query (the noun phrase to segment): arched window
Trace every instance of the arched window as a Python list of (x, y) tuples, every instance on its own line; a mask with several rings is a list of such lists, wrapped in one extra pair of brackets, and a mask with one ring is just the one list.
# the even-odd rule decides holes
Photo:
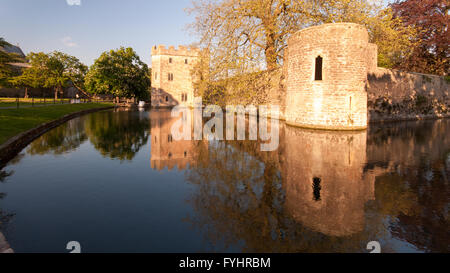
[(323, 58), (320, 56), (318, 56), (315, 60), (315, 81), (322, 81), (322, 77), (323, 63)]
[(168, 96), (166, 96), (165, 99), (166, 102), (168, 102)]

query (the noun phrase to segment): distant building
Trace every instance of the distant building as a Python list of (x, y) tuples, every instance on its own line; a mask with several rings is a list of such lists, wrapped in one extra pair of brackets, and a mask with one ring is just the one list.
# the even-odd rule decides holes
[(161, 45), (152, 47), (152, 91), (151, 98), (153, 107), (172, 107), (180, 104), (192, 107), (194, 98), (194, 90), (192, 74), (193, 69), (198, 61), (200, 50), (196, 48), (188, 48), (180, 45), (178, 49), (175, 49), (172, 45), (168, 49), (164, 46)]
[(0, 50), (4, 51), (4, 52), (16, 54), (21, 58), (23, 59), (23, 62), (20, 62), (12, 63), (10, 64), (18, 68), (26, 68), (31, 66), (26, 62), (26, 56), (22, 50), (19, 46), (9, 45), (5, 45), (7, 46), (0, 46)]

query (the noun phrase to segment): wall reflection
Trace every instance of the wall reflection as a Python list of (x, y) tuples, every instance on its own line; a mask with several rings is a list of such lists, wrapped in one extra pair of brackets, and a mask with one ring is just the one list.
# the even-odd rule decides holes
[[(15, 166), (24, 158), (51, 154), (58, 155), (95, 150), (107, 159), (126, 160), (124, 171), (138, 160), (149, 159), (152, 170), (178, 171), (190, 185), (189, 191), (181, 193), (189, 208), (189, 213), (181, 220), (190, 224), (194, 232), (205, 237), (207, 248), (198, 251), (289, 252), (366, 252), (367, 242), (375, 240), (382, 242), (383, 252), (415, 251), (436, 252), (448, 252), (450, 244), (449, 183), (450, 177), (450, 120), (372, 125), (367, 132), (336, 132), (307, 130), (280, 125), (280, 147), (274, 152), (260, 152), (261, 143), (254, 141), (175, 141), (171, 135), (171, 128), (175, 121), (168, 110), (144, 112), (116, 110), (96, 113), (75, 119), (41, 136), (5, 168), (0, 169), (0, 185), (9, 185), (17, 174)], [(10, 221), (15, 211), (8, 209), (2, 203), (0, 207), (0, 225)], [(144, 181), (148, 181), (149, 167), (135, 167), (143, 164), (134, 164), (133, 172)], [(11, 197), (4, 190), (0, 190), (0, 202)], [(157, 174), (155, 179), (174, 179), (171, 175)], [(136, 155), (147, 145), (151, 145), (151, 151)], [(89, 163), (94, 165), (102, 159), (96, 158)], [(96, 175), (95, 167), (89, 171)], [(193, 236), (188, 231), (185, 238)]]
[(182, 140), (177, 141), (173, 139), (171, 128), (178, 119), (179, 118), (171, 118), (171, 110), (151, 110), (149, 114), (151, 126), (151, 166), (153, 169), (162, 170), (166, 167), (169, 171), (176, 167), (179, 170), (184, 170), (189, 164), (193, 165), (196, 151), (194, 141)]
[[(222, 145), (215, 144), (210, 146), (210, 152), (203, 146), (201, 150), (193, 141), (182, 140), (174, 141), (171, 132), (172, 125), (180, 118), (171, 118), (171, 111), (153, 110), (150, 114), (152, 135), (151, 140), (151, 167), (158, 170), (166, 169), (171, 170), (176, 166), (180, 171), (188, 166), (202, 166), (202, 176), (198, 176), (199, 168), (193, 168), (192, 172), (197, 174), (197, 182), (201, 184), (220, 178), (225, 186), (229, 183), (242, 183), (242, 178), (255, 176), (255, 171), (262, 172), (263, 177), (273, 180), (276, 172), (281, 173), (282, 187), (279, 189), (285, 191), (284, 209), (293, 219), (314, 230), (331, 236), (347, 236), (360, 231), (364, 228), (364, 206), (366, 202), (374, 199), (374, 177), (364, 173), (364, 165), (366, 161), (366, 145), (367, 135), (366, 131), (350, 132), (306, 130), (282, 125), (282, 132), (280, 140), (280, 149), (272, 153), (261, 152), (257, 142), (243, 141), (222, 142)], [(267, 166), (259, 170), (249, 166), (248, 161), (259, 161)], [(243, 155), (241, 157), (227, 151), (232, 148)], [(206, 175), (205, 168), (209, 168), (215, 174)], [(228, 192), (231, 197), (237, 197), (238, 193)], [(228, 181), (227, 177), (235, 177), (235, 181)], [(254, 159), (249, 158), (246, 154), (254, 156)], [(257, 178), (253, 177), (255, 180), (249, 182), (254, 184)], [(265, 181), (267, 185), (274, 181)], [(224, 166), (234, 166), (228, 169)]]
[[(257, 252), (282, 252), (365, 251), (366, 243), (372, 240), (384, 240), (384, 252), (397, 251), (406, 245), (392, 242), (392, 236), (410, 243), (421, 250), (448, 250), (450, 238), (447, 229), (449, 218), (448, 210), (450, 141), (446, 136), (450, 130), (450, 120), (426, 123), (372, 126), (369, 131), (347, 132), (309, 130), (280, 125), (280, 145), (278, 150), (271, 152), (260, 152), (260, 143), (252, 141), (230, 141), (212, 142), (170, 141), (170, 130), (176, 119), (171, 117), (169, 112), (154, 111), (150, 113), (152, 126), (152, 147), (151, 162), (152, 168), (186, 169), (186, 180), (198, 187), (188, 201), (196, 213), (186, 218), (195, 228), (203, 231), (208, 241), (220, 251), (226, 251), (231, 246), (241, 245), (240, 251)], [(440, 187), (439, 191), (423, 181), (432, 182)], [(441, 240), (432, 239), (434, 232)], [(432, 220), (424, 221), (426, 215)]]
[(357, 132), (317, 131), (294, 128), (287, 126), (285, 136), (285, 159), (282, 169), (284, 184), (286, 191), (286, 209), (294, 218), (307, 226), (327, 235), (344, 236), (361, 231), (364, 227), (364, 206), (366, 202), (374, 198), (374, 180), (365, 180), (363, 169), (366, 159), (366, 143), (367, 135), (365, 131)]

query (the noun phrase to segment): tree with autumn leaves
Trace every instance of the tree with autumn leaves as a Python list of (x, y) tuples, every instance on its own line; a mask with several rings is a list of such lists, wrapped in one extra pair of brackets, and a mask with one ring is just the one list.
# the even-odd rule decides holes
[(187, 12), (195, 16), (195, 21), (190, 27), (200, 38), (200, 45), (206, 49), (201, 66), (195, 71), (208, 71), (196, 78), (202, 79), (197, 85), (200, 92), (211, 85), (203, 82), (213, 83), (240, 76), (249, 75), (266, 70), (272, 70), (282, 66), (288, 38), (295, 32), (304, 28), (325, 23), (351, 22), (364, 25), (368, 29), (370, 41), (378, 45), (378, 64), (383, 67), (444, 75), (448, 69), (448, 37), (447, 33), (448, 17), (448, 1), (440, 0), (410, 0), (398, 1), (391, 5), (386, 6), (383, 0), (306, 0), (302, 1), (286, 0), (195, 0)]
[(417, 46), (411, 48), (411, 53), (401, 62), (397, 63), (396, 67), (403, 70), (448, 76), (450, 68), (450, 62), (449, 64), (450, 54), (449, 50), (450, 38), (448, 32), (448, 28), (450, 21), (450, 17), (449, 13), (450, 3), (448, 0), (398, 0), (391, 6), (396, 18), (400, 18), (404, 26), (413, 27), (418, 30), (417, 41)]

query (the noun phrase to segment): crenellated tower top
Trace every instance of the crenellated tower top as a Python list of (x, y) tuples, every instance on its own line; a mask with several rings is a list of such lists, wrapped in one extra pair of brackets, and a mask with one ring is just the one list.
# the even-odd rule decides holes
[(200, 54), (200, 49), (196, 47), (194, 47), (178, 46), (177, 50), (174, 46), (170, 46), (167, 49), (165, 45), (160, 45), (156, 46), (156, 45), (152, 47), (152, 56), (159, 55), (181, 56), (194, 57), (198, 57)]

